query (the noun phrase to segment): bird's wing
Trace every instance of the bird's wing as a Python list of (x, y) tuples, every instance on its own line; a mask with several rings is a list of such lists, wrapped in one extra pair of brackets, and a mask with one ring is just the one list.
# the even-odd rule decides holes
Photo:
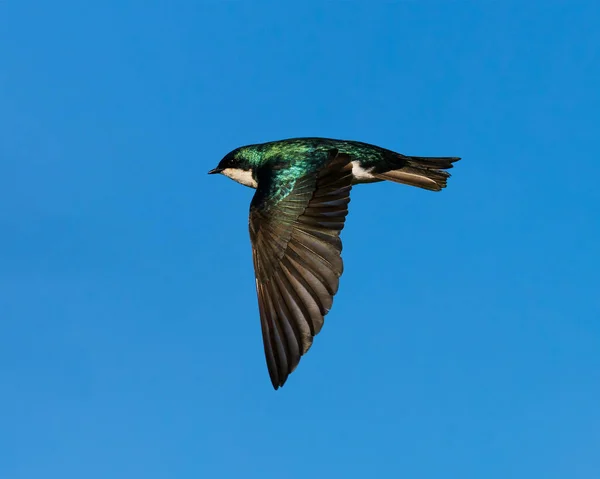
[(346, 218), (352, 179), (352, 167), (349, 156), (331, 150), (321, 170), (293, 179), (276, 170), (265, 171), (251, 205), (249, 224), (265, 355), (271, 380), (275, 389), (282, 386), (312, 344), (313, 338), (320, 330), (333, 301), (343, 269), (341, 256), (342, 244), (339, 236)]

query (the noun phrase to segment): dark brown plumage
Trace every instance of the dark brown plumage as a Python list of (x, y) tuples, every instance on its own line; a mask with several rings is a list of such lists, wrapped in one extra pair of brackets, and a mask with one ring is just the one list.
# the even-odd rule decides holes
[(259, 199), (252, 202), (250, 217), (250, 232), (256, 277), (256, 284), (266, 359), (272, 383), (276, 389), (284, 384), (288, 376), (297, 366), (301, 357), (312, 345), (313, 338), (321, 329), (325, 316), (331, 308), (343, 269), (341, 255), (342, 246), (339, 235), (344, 226), (352, 180), (352, 167), (349, 156), (335, 151), (329, 163), (319, 171), (305, 176), (296, 182), (291, 192), (281, 201), (274, 206)]

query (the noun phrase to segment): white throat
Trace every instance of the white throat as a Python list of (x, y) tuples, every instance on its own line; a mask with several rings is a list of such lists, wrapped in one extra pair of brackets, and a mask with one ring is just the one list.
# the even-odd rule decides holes
[(224, 168), (221, 173), (231, 179), (245, 186), (253, 188), (257, 188), (257, 183), (254, 179), (252, 175), (252, 170), (245, 170), (233, 168)]

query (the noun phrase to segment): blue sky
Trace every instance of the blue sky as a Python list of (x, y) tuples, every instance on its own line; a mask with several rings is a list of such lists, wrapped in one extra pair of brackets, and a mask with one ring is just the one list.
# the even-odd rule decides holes
[[(130, 0), (37, 2), (24, 0), (0, 5), (0, 407), (0, 476), (4, 479), (59, 478), (230, 478), (381, 477), (440, 478), (600, 478), (600, 259), (599, 126), (600, 42), (598, 2), (326, 2), (297, 4)], [(263, 355), (247, 226), (251, 190), (206, 173), (228, 151), (240, 145), (295, 136), (314, 136), (363, 140), (413, 155), (462, 155), (445, 192), (437, 194), (393, 184), (366, 185), (353, 190), (350, 215), (343, 234), (345, 271), (334, 306), (316, 343), (281, 391), (271, 389)]]

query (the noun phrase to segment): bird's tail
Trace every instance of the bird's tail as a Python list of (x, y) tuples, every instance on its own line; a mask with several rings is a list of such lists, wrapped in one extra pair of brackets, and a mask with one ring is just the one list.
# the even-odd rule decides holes
[(453, 163), (461, 159), (457, 157), (427, 157), (405, 156), (403, 160), (404, 165), (397, 169), (393, 169), (380, 173), (372, 173), (376, 178), (418, 187), (433, 191), (439, 191), (447, 186), (447, 179), (451, 176), (448, 172), (444, 171), (453, 167)]

